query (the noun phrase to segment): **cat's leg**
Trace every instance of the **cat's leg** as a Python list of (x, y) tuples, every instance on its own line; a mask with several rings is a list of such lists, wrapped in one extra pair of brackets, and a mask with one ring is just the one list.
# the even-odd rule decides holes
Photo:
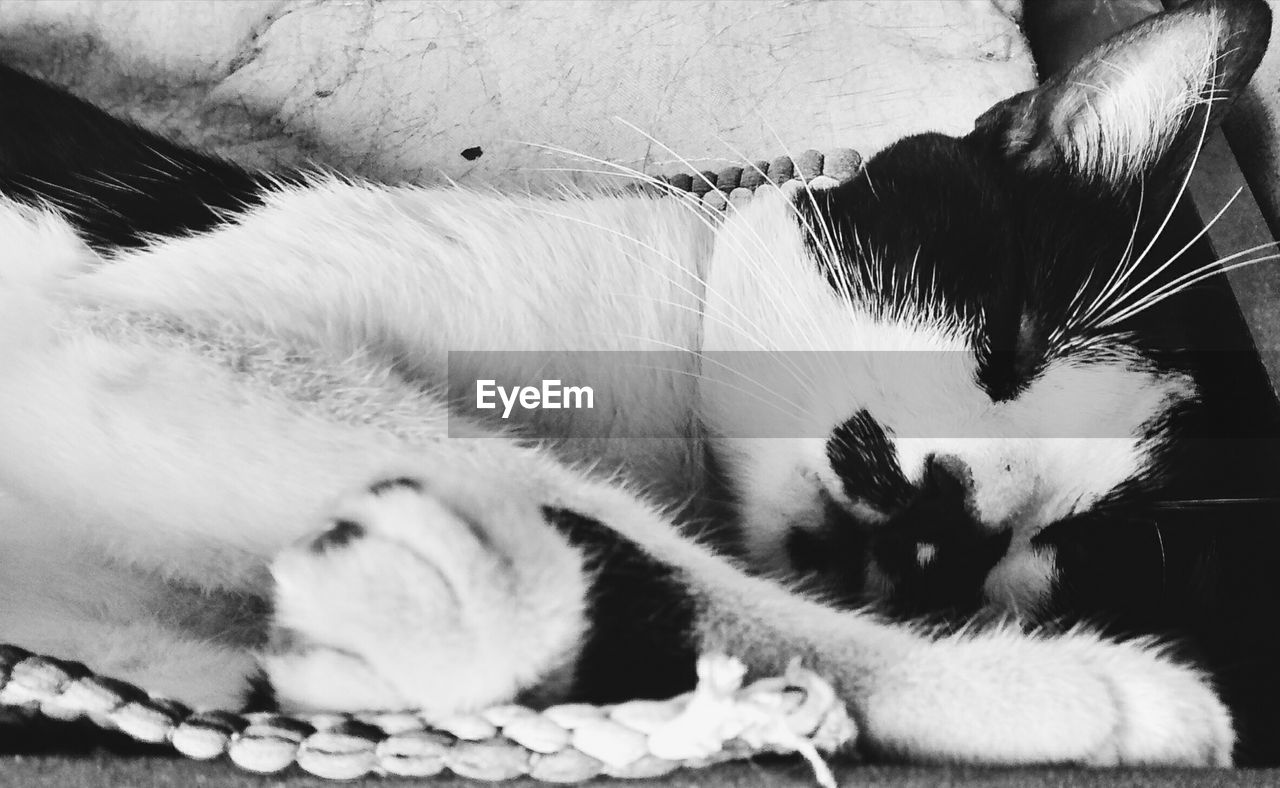
[[(1232, 721), (1206, 677), (1145, 643), (1112, 643), (1083, 632), (1042, 639), (1003, 629), (939, 639), (862, 614), (820, 606), (765, 580), (746, 576), (713, 554), (683, 539), (654, 512), (629, 494), (544, 461), (525, 468), (544, 511), (566, 511), (570, 525), (539, 519), (527, 505), (516, 518), (510, 499), (472, 498), (478, 508), (452, 511), (427, 485), (404, 484), (356, 499), (343, 511), (343, 523), (315, 544), (285, 553), (275, 564), (281, 620), (289, 634), (271, 676), (298, 705), (384, 705), (456, 710), (506, 698), (551, 667), (555, 660), (524, 659), (526, 646), (538, 642), (527, 627), (544, 623), (505, 590), (526, 587), (514, 579), (534, 569), (512, 566), (506, 540), (514, 522), (527, 540), (536, 530), (554, 527), (588, 555), (602, 556), (589, 576), (590, 621), (575, 652), (575, 678), (607, 676), (625, 691), (653, 654), (687, 659), (686, 682), (692, 678), (692, 654), (715, 649), (739, 656), (759, 675), (780, 672), (794, 655), (831, 679), (854, 713), (867, 751), (908, 760), (1000, 763), (1169, 764), (1218, 765), (1229, 763), (1233, 741)], [(630, 608), (619, 608), (611, 588), (632, 581), (639, 566), (670, 580), (629, 597)], [(486, 611), (466, 642), (439, 637), (444, 621), (463, 621), (471, 611)], [(507, 662), (476, 659), (502, 630), (512, 637)], [(473, 573), (460, 580), (453, 558), (463, 542)], [(492, 696), (465, 686), (477, 674), (488, 676)], [(423, 592), (422, 598), (406, 595), (403, 582), (387, 582), (391, 571)], [(600, 644), (600, 640), (631, 638), (624, 649)], [(644, 653), (639, 662), (627, 662), (628, 651)], [(450, 691), (457, 681), (467, 694)]]
[(278, 699), (287, 706), (340, 711), (411, 706), (446, 714), (511, 699), (521, 690), (563, 675), (575, 658), (585, 625), (586, 580), (580, 554), (544, 523), (544, 517), (525, 491), (492, 475), (480, 482), (437, 471), (426, 477), (389, 479), (345, 499), (336, 509), (330, 526), (282, 553), (271, 566), (275, 580), (274, 643), (263, 661)]
[(699, 612), (697, 637), (700, 649), (715, 649), (742, 656), (756, 670), (780, 671), (794, 654), (833, 680), (860, 724), (863, 746), (874, 752), (913, 760), (1006, 763), (1070, 762), (1097, 765), (1149, 763), (1215, 765), (1230, 764), (1234, 735), (1231, 717), (1207, 675), (1176, 660), (1150, 641), (1112, 642), (1082, 631), (1055, 636), (1030, 636), (1016, 630), (983, 630), (939, 639), (900, 625), (887, 624), (867, 614), (836, 610), (807, 601), (765, 580), (742, 575), (717, 558), (663, 529), (649, 527), (652, 517), (630, 497), (602, 486), (579, 486), (572, 504), (680, 570), (696, 590)]
[(129, 122), (121, 120), (62, 90), (0, 63), (0, 194), (26, 202), (56, 206), (84, 240), (98, 249), (141, 245), (150, 238), (199, 232), (224, 222), (230, 215), (261, 202), (261, 191), (271, 179), (245, 170), (222, 159), (180, 146)]
[[(520, 478), (515, 458), (530, 454), (502, 438), (444, 440), (444, 404), (375, 365), (352, 361), (310, 364), (290, 354), (257, 377), (252, 358), (224, 366), (171, 337), (89, 330), (48, 298), (10, 293), (2, 302), (24, 310), (0, 309), (0, 487), (9, 506), (0, 512), (0, 551), (18, 566), (79, 567), (58, 583), (50, 570), (19, 586), (14, 572), (0, 573), (0, 592), (13, 612), (33, 611), (10, 628), (18, 644), (74, 659), (194, 703), (241, 698), (252, 661), (244, 644), (228, 653), (233, 665), (214, 669), (226, 650), (217, 621), (195, 622), (187, 599), (251, 599), (269, 590), (268, 559), (322, 525), (335, 497), (408, 467), (432, 485), (434, 506), (409, 501), (417, 531), (377, 530), (395, 545), (345, 551), (357, 558), (358, 578), (377, 578), (364, 593), (352, 572), (302, 547), (323, 569), (314, 603), (337, 621), (363, 620), (377, 632), (393, 631), (409, 639), (403, 650), (388, 642), (386, 660), (440, 654), (442, 678), (450, 667), (463, 671), (438, 689), (448, 705), (496, 699), (567, 661), (581, 626), (582, 572), (577, 553), (545, 526), (528, 492), (505, 492), (504, 478)], [(357, 683), (362, 705), (379, 704), (374, 680), (355, 682), (356, 669), (342, 669), (314, 705), (336, 705), (341, 680)], [(404, 497), (390, 489), (364, 495), (343, 518), (382, 522), (364, 514), (371, 496), (391, 506)], [(281, 620), (290, 616), (287, 562), (281, 562)], [(317, 633), (299, 620), (293, 645), (315, 645)], [(429, 607), (437, 592), (454, 594), (466, 607)], [(305, 659), (290, 676), (304, 682), (315, 659)], [(296, 382), (308, 393), (292, 400), (282, 378)], [(38, 615), (37, 601), (66, 598)], [(404, 610), (413, 614), (398, 631), (393, 625)]]
[(249, 596), (212, 592), (112, 560), (92, 544), (71, 537), (52, 520), (49, 510), (33, 508), (0, 491), (0, 639), (34, 652), (82, 662), (102, 674), (136, 683), (157, 695), (178, 698), (195, 707), (238, 708), (245, 702), (260, 670), (253, 650), (265, 637), (262, 601)]

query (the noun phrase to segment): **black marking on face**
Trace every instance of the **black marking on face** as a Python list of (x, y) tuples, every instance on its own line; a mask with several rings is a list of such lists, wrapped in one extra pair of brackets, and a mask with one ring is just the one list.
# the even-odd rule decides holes
[(963, 507), (952, 501), (924, 499), (872, 534), (871, 553), (881, 574), (891, 583), (892, 591), (884, 603), (891, 612), (907, 617), (930, 616), (957, 618), (973, 615), (985, 604), (983, 587), (989, 573), (1007, 553), (1012, 540), (1012, 530), (992, 532), (965, 515)]
[(597, 703), (616, 702), (632, 698), (665, 698), (692, 688), (696, 681), (695, 664), (697, 655), (694, 640), (695, 602), (678, 569), (663, 563), (604, 524), (569, 510), (547, 507), (542, 510), (548, 522), (585, 554), (587, 570), (593, 578), (589, 596), (588, 616), (590, 629), (579, 655), (573, 695), (576, 700)]
[(421, 481), (408, 477), (399, 477), (380, 481), (373, 484), (369, 488), (369, 492), (375, 495), (381, 495), (399, 488), (403, 488), (419, 494), (424, 489)]
[(357, 522), (347, 519), (339, 519), (328, 529), (317, 536), (309, 543), (308, 547), (311, 552), (317, 554), (322, 554), (347, 545), (365, 535), (365, 528)]
[[(910, 487), (901, 505), (889, 511), (887, 520), (871, 524), (861, 523), (832, 501), (828, 502), (820, 525), (790, 528), (785, 543), (789, 558), (795, 570), (814, 578), (828, 598), (850, 605), (877, 604), (885, 611), (906, 617), (927, 616), (938, 620), (973, 615), (984, 604), (983, 585), (991, 569), (1007, 554), (1012, 538), (1011, 530), (993, 532), (975, 519), (968, 504), (973, 482), (967, 467), (950, 457), (929, 457), (920, 485)], [(868, 562), (873, 562), (880, 579), (871, 589), (865, 585)], [(880, 596), (888, 586), (888, 597)]]
[(855, 500), (862, 500), (880, 509), (889, 510), (905, 505), (914, 493), (914, 488), (906, 478), (897, 461), (896, 455), (884, 428), (865, 410), (861, 410), (834, 430), (827, 443), (827, 455), (833, 469), (840, 478), (846, 493)]
[(977, 348), (978, 370), (978, 382), (994, 402), (1013, 400), (1023, 393), (1047, 363), (1050, 348), (1043, 320), (1029, 312), (1024, 311), (1017, 315), (999, 314), (987, 322), (985, 336), (986, 342)]

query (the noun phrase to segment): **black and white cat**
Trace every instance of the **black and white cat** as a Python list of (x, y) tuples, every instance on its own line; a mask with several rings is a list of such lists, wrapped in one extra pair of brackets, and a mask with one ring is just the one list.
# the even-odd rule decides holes
[[(1242, 401), (1260, 374), (1255, 355), (1220, 351), (1221, 301), (1184, 264), (1186, 239), (1168, 221), (1206, 134), (1255, 69), (1270, 31), (1266, 3), (1197, 2), (1133, 28), (1041, 87), (996, 105), (966, 138), (917, 135), (883, 150), (852, 181), (828, 190), (771, 190), (719, 221), (676, 199), (621, 194), (559, 199), (379, 185), (320, 175), (259, 176), (181, 149), (10, 70), (0, 80), (0, 540), (0, 636), (198, 705), (239, 706), (262, 674), (286, 708), (460, 710), (515, 698), (604, 700), (671, 693), (691, 685), (696, 652), (725, 650), (765, 673), (798, 656), (832, 680), (850, 705), (866, 752), (921, 761), (1223, 764), (1280, 750), (1271, 574), (1268, 535), (1236, 526), (1269, 516), (1266, 506), (1172, 506), (1171, 501), (1261, 498), (1272, 490), (1275, 414)], [(550, 351), (562, 351), (560, 377), (599, 375), (599, 352), (670, 350), (669, 363), (597, 393), (592, 411), (537, 411), (522, 428), (560, 441), (527, 441), (458, 402), (457, 382), (482, 375), (535, 382)], [(729, 500), (735, 542), (717, 548), (681, 529), (684, 500)], [(1161, 574), (1119, 559), (1136, 534)], [(1110, 637), (1145, 633), (1182, 639), (1186, 655), (1153, 640)], [(939, 629), (902, 622), (923, 614)]]

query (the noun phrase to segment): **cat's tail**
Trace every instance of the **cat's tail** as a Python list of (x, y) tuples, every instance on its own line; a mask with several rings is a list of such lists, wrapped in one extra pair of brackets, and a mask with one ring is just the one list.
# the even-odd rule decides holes
[(262, 192), (272, 183), (291, 180), (289, 174), (268, 175), (252, 172), (221, 158), (182, 147), (125, 119), (117, 118), (59, 88), (0, 63), (0, 195), (29, 204), (45, 204), (62, 213), (86, 242), (100, 251), (145, 245), (151, 237), (201, 232), (227, 220), (231, 216), (261, 202)]

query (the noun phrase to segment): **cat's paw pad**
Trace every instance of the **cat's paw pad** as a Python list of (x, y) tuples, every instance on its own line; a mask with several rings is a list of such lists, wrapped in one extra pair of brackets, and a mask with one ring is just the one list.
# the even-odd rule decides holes
[(340, 710), (410, 708), (447, 713), (505, 700), (558, 666), (570, 654), (582, 628), (585, 585), (579, 556), (542, 520), (540, 508), (519, 502), (518, 496), (468, 495), (453, 489), (448, 501), (422, 481), (400, 476), (377, 484), (339, 504), (327, 527), (278, 555), (271, 568), (276, 583), (273, 638), (262, 661), (279, 700), (289, 708)]

